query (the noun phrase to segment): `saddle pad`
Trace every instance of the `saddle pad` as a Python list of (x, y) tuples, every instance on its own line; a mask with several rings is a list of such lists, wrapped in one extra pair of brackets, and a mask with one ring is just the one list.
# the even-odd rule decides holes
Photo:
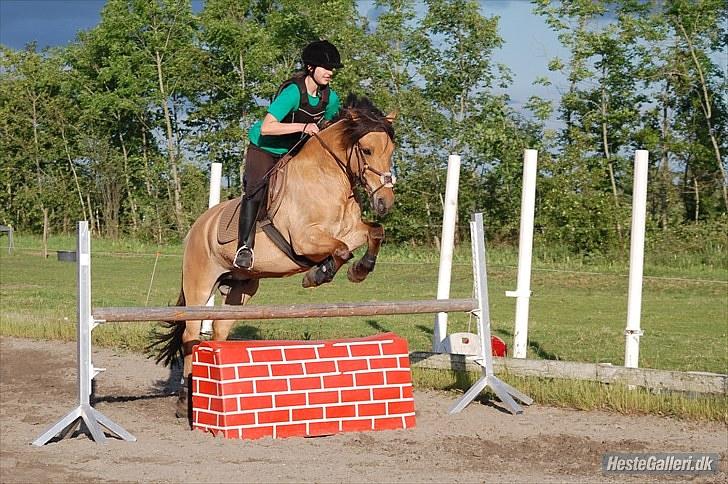
[[(266, 205), (261, 211), (258, 220), (272, 220), (279, 208), (282, 200), (283, 189), (287, 173), (287, 165), (291, 158), (284, 156), (276, 165), (270, 176), (267, 192)], [(238, 234), (239, 208), (239, 199), (225, 201), (226, 206), (222, 211), (217, 234), (218, 243), (223, 245), (237, 240)], [(259, 222), (256, 227), (256, 233), (262, 229)]]
[(224, 201), (225, 206), (221, 214), (217, 234), (218, 243), (223, 245), (237, 240), (238, 234), (239, 206), (239, 199)]

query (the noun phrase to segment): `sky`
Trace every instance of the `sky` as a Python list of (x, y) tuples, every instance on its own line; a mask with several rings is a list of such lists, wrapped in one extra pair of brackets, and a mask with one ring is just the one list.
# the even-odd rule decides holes
[[(520, 112), (524, 103), (533, 95), (555, 100), (559, 98), (559, 88), (565, 84), (563, 78), (547, 69), (548, 60), (556, 56), (565, 57), (569, 55), (558, 41), (555, 34), (548, 28), (542, 18), (532, 13), (532, 6), (529, 0), (481, 0), (481, 11), (488, 16), (500, 16), (499, 29), (504, 41), (503, 47), (495, 52), (494, 61), (508, 65), (514, 76), (513, 84), (508, 90), (514, 107)], [(79, 31), (93, 28), (99, 21), (105, 0), (0, 0), (0, 43), (17, 50), (32, 41), (37, 41), (39, 48), (65, 45), (73, 41)], [(371, 17), (376, 16), (373, 0), (359, 0), (361, 13)], [(531, 85), (538, 76), (548, 76), (555, 84), (548, 87)], [(199, 10), (203, 0), (193, 0), (194, 10)], [(547, 127), (556, 127), (557, 123), (553, 119)]]

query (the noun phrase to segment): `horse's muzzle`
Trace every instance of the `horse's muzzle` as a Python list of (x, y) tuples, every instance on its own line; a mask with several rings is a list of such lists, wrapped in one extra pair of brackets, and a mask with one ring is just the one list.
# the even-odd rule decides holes
[(381, 217), (387, 214), (390, 210), (393, 204), (394, 199), (393, 194), (387, 192), (383, 190), (373, 195), (372, 201), (372, 206), (377, 215)]

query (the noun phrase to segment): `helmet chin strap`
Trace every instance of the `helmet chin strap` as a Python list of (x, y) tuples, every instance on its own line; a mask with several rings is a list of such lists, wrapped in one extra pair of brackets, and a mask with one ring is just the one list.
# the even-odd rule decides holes
[(318, 82), (314, 76), (315, 72), (315, 71), (318, 66), (315, 66), (311, 65), (312, 69), (307, 73), (310, 78), (311, 76), (311, 78), (317, 86), (319, 91), (327, 86), (327, 84), (323, 84)]

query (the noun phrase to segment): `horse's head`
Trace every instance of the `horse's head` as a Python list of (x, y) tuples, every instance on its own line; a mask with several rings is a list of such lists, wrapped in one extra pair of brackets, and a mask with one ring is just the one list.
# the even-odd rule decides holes
[(395, 114), (385, 115), (379, 110), (366, 97), (360, 98), (350, 94), (342, 111), (343, 127), (343, 143), (346, 150), (349, 169), (363, 187), (369, 196), (372, 208), (380, 216), (386, 215), (394, 204), (394, 186), (396, 179), (392, 172), (392, 157), (395, 146), (393, 123)]

